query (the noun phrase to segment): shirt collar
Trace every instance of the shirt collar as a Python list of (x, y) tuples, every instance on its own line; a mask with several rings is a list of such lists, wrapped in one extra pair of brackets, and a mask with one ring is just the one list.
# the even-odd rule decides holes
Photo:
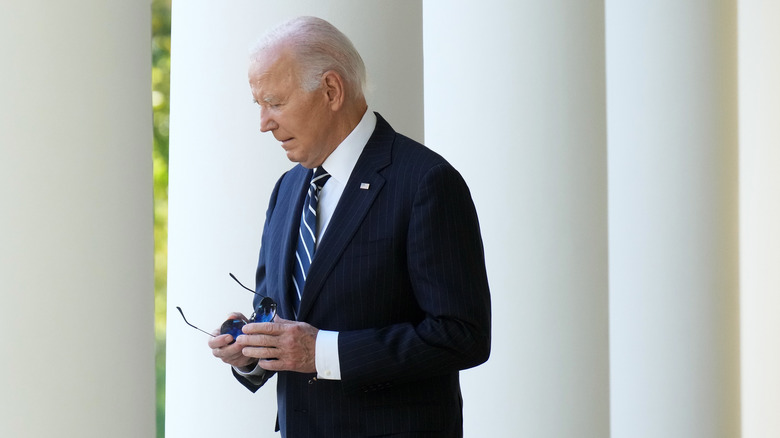
[(358, 124), (352, 131), (327, 158), (322, 165), (332, 177), (343, 185), (346, 184), (364, 148), (376, 127), (377, 119), (373, 111), (367, 109), (361, 120)]

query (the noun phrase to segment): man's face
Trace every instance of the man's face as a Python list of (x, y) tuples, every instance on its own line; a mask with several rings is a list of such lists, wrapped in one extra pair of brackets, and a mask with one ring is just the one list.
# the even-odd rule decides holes
[(268, 51), (249, 64), (249, 81), (254, 100), (261, 106), (261, 132), (271, 131), (275, 138), (282, 142), (282, 147), (291, 161), (299, 163), (308, 168), (318, 167), (339, 143), (330, 137), (335, 115), (331, 109), (326, 90), (322, 87), (311, 92), (304, 91), (300, 85), (298, 64), (288, 52), (282, 49)]

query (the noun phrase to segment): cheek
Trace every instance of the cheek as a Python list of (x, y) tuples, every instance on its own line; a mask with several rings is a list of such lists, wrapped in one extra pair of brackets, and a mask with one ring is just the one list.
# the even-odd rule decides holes
[(308, 116), (306, 123), (307, 128), (315, 135), (319, 133), (323, 134), (328, 132), (329, 120), (327, 116), (321, 111), (311, 111)]
[(310, 138), (316, 137), (321, 127), (320, 121), (316, 113), (311, 111), (300, 111), (294, 120), (289, 120), (291, 128), (296, 130), (296, 135), (301, 137)]
[(313, 144), (319, 143), (320, 137), (327, 135), (328, 132), (325, 115), (320, 103), (312, 96), (309, 98), (298, 100), (295, 105), (285, 108), (286, 117), (284, 119), (286, 125), (283, 127), (292, 135)]

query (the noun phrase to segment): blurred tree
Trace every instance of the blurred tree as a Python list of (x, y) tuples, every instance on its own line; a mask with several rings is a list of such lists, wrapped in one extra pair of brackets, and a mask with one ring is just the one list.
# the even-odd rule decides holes
[(156, 387), (157, 437), (162, 438), (165, 434), (165, 377), (167, 269), (168, 170), (169, 109), (171, 28), (171, 0), (152, 0), (152, 80), (153, 132), (154, 143), (153, 152), (154, 199), (155, 278), (155, 325), (156, 347)]

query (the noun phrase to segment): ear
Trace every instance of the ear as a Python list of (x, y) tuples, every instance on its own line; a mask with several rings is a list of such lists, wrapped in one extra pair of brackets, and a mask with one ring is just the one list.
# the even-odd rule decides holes
[(333, 111), (338, 111), (343, 106), (345, 99), (345, 85), (343, 80), (339, 74), (334, 71), (330, 70), (323, 74), (323, 87), (326, 94), (329, 105)]

